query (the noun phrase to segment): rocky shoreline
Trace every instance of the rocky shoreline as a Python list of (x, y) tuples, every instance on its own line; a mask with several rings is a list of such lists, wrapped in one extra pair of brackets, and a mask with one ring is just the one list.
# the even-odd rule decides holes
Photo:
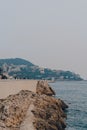
[(6, 99), (0, 99), (0, 130), (63, 130), (66, 128), (66, 124), (65, 121), (66, 115), (64, 112), (65, 109), (69, 107), (61, 100), (54, 97), (55, 93), (52, 89), (48, 84), (46, 81), (38, 81), (36, 88), (36, 93), (32, 92), (28, 90), (22, 90), (17, 94), (13, 95), (9, 95)]

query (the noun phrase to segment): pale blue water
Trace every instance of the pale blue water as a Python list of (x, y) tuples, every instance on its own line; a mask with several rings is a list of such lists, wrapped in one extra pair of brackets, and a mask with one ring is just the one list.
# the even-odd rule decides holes
[(87, 130), (87, 81), (57, 81), (59, 82), (51, 83), (51, 85), (56, 92), (56, 96), (59, 98), (60, 98), (66, 102), (69, 106), (69, 109), (68, 107), (66, 114), (67, 112), (67, 118), (66, 123), (67, 121), (67, 126), (66, 130)]

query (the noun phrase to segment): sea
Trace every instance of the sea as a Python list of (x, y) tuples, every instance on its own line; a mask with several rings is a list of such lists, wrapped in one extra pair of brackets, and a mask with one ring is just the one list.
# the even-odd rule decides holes
[(65, 100), (66, 105), (67, 103), (69, 107), (66, 111), (67, 117), (66, 121), (67, 125), (67, 126), (66, 130), (87, 130), (87, 81), (57, 81), (59, 82), (50, 83), (50, 84), (55, 91), (56, 93), (56, 97), (62, 99), (64, 102)]

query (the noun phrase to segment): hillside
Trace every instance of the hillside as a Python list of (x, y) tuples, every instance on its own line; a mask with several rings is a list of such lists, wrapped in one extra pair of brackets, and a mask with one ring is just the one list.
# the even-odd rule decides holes
[(1, 67), (0, 71), (1, 75), (4, 75), (8, 77), (6, 78), (11, 78), (26, 79), (39, 79), (54, 80), (82, 80), (82, 79), (79, 75), (74, 73), (70, 71), (58, 70), (54, 70), (47, 68), (41, 68), (38, 66), (37, 66), (26, 60), (18, 58), (13, 58), (15, 59), (0, 59), (0, 69)]
[(10, 58), (12, 59), (0, 59), (0, 66), (1, 66), (6, 63), (6, 64), (11, 65), (11, 64), (16, 65), (25, 65), (34, 66), (32, 63), (26, 60), (19, 58), (14, 58), (16, 59)]

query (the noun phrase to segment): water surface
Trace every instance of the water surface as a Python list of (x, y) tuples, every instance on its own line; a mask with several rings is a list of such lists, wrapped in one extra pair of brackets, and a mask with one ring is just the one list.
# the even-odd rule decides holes
[(54, 89), (56, 92), (56, 96), (59, 98), (63, 99), (69, 106), (69, 108), (67, 110), (67, 118), (66, 123), (67, 121), (67, 126), (66, 130), (87, 130), (87, 81), (57, 81), (59, 82), (51, 83), (51, 85)]

